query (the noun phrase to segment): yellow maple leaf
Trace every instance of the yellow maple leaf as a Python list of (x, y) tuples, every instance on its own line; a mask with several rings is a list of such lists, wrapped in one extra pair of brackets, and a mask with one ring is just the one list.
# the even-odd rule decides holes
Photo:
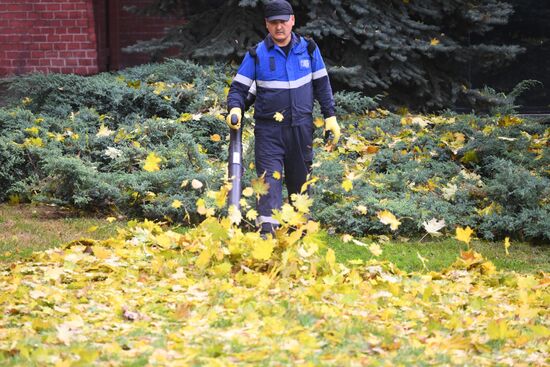
[(246, 217), (247, 219), (252, 221), (256, 219), (258, 215), (258, 212), (256, 210), (252, 209), (251, 209), (246, 213)]
[(471, 239), (471, 235), (473, 234), (473, 230), (468, 226), (464, 229), (458, 226), (456, 229), (456, 236), (455, 238), (460, 241), (464, 242), (469, 246)]
[(376, 257), (380, 256), (382, 254), (382, 250), (381, 248), (378, 244), (374, 243), (371, 243), (368, 248), (371, 253)]
[(273, 117), (277, 122), (282, 122), (284, 120), (284, 116), (279, 112), (276, 112)]
[(162, 159), (153, 152), (149, 153), (145, 161), (143, 168), (144, 171), (150, 172), (159, 171), (160, 169), (159, 163), (160, 163)]
[(104, 247), (97, 245), (95, 245), (92, 247), (93, 255), (99, 259), (106, 259), (110, 257), (111, 256), (111, 252)]
[(363, 205), (359, 205), (354, 208), (361, 214), (366, 215), (368, 211), (367, 207)]
[(114, 134), (114, 131), (111, 130), (103, 124), (102, 123), (97, 133), (96, 134), (97, 137), (108, 137), (113, 134)]
[(258, 197), (262, 195), (264, 195), (268, 193), (269, 185), (265, 180), (263, 175), (259, 177), (251, 180), (251, 186), (254, 191)]
[(378, 212), (377, 215), (381, 223), (385, 224), (390, 225), (390, 229), (394, 231), (397, 230), (401, 223), (392, 213), (387, 210), (383, 210), (385, 211)]
[(106, 221), (110, 223), (114, 222), (115, 220), (116, 222), (116, 218), (111, 216), (110, 216), (106, 218)]
[(304, 213), (309, 213), (309, 209), (310, 207), (313, 203), (313, 199), (310, 199), (308, 195), (306, 194), (292, 194), (291, 197), (292, 203), (293, 205), (299, 212)]
[(318, 117), (314, 121), (314, 125), (318, 128), (324, 127), (325, 123), (323, 119)]
[(430, 44), (431, 46), (435, 46), (439, 44), (440, 43), (439, 39), (436, 38), (432, 38), (430, 42)]
[(218, 142), (221, 141), (221, 138), (219, 134), (215, 134), (211, 135), (210, 139), (214, 142)]
[(271, 257), (273, 250), (274, 246), (273, 245), (270, 241), (261, 241), (256, 244), (253, 250), (252, 255), (253, 258), (259, 260), (267, 260)]
[(206, 267), (209, 263), (212, 255), (210, 250), (208, 249), (204, 249), (199, 255), (196, 260), (195, 263), (196, 266), (202, 269)]
[(182, 202), (181, 201), (176, 199), (172, 202), (171, 207), (177, 209), (181, 207), (182, 206)]
[(241, 221), (242, 219), (242, 215), (240, 211), (235, 205), (231, 205), (228, 210), (228, 217), (230, 220), (232, 224), (234, 224), (238, 225)]
[(279, 180), (281, 179), (281, 173), (278, 171), (274, 171), (272, 176), (273, 176), (274, 179)]
[(242, 195), (246, 197), (251, 197), (253, 195), (254, 191), (252, 187), (247, 187), (242, 191)]
[(168, 249), (171, 247), (172, 243), (172, 239), (168, 234), (164, 233), (162, 233), (155, 238), (158, 245), (162, 247), (164, 249)]
[(347, 192), (351, 191), (353, 188), (353, 184), (351, 180), (347, 179), (343, 181), (341, 187)]

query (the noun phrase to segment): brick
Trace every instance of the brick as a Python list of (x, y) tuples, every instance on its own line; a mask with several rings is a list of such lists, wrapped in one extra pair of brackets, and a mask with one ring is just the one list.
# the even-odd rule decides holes
[(48, 34), (46, 36), (48, 42), (52, 42), (56, 43), (61, 41), (61, 37), (60, 35)]
[(61, 69), (61, 73), (66, 74), (70, 74), (74, 73), (74, 67), (62, 67)]
[(89, 26), (87, 17), (82, 19), (78, 19), (74, 20), (74, 25), (80, 27), (87, 27)]
[(27, 17), (27, 13), (25, 12), (9, 12), (5, 13), (2, 13), (2, 20), (15, 20), (26, 19)]
[(51, 65), (54, 66), (65, 66), (65, 60), (63, 59), (52, 59), (51, 61)]
[(7, 51), (6, 54), (6, 58), (9, 59), (16, 59), (23, 58), (26, 54), (26, 52), (24, 51)]
[(73, 3), (63, 3), (65, 4), (61, 4), (61, 10), (66, 11), (74, 10), (75, 9), (77, 5)]
[(61, 26), (68, 28), (71, 27), (79, 27), (77, 20), (71, 19), (62, 19), (64, 20), (59, 20)]
[(86, 34), (74, 34), (74, 41), (77, 42), (85, 42), (90, 40)]
[(82, 58), (86, 57), (86, 52), (84, 51), (62, 51), (59, 53), (60, 57), (69, 58), (73, 57), (76, 58)]
[(90, 66), (94, 64), (94, 60), (90, 59), (80, 59), (79, 62), (79, 66)]
[(69, 18), (73, 19), (77, 19), (86, 18), (86, 12), (84, 11), (73, 11), (69, 12)]
[(40, 59), (39, 61), (39, 65), (42, 66), (50, 66), (51, 64), (51, 60), (49, 59)]
[(41, 51), (32, 51), (31, 54), (31, 59), (40, 59), (45, 58), (45, 52)]
[(69, 43), (65, 44), (67, 45), (67, 50), (81, 50), (80, 43), (76, 43), (72, 42), (73, 43)]
[(9, 3), (3, 6), (3, 10), (10, 12), (24, 12), (30, 10), (28, 9), (32, 9), (32, 5), (30, 6), (29, 4), (21, 3)]
[(88, 73), (88, 69), (85, 67), (77, 67), (79, 68), (74, 68), (74, 73), (83, 75), (87, 75)]
[(38, 46), (40, 50), (52, 50), (54, 44), (45, 42), (43, 43), (38, 43)]
[(55, 42), (53, 48), (58, 51), (63, 51), (67, 49), (67, 44), (63, 42)]
[(35, 34), (33, 35), (32, 36), (32, 42), (44, 42), (48, 40), (48, 36), (45, 34)]
[(22, 28), (26, 31), (20, 33), (26, 33), (33, 27), (34, 23), (33, 21), (19, 19), (17, 20), (10, 20), (9, 25), (12, 28)]
[(33, 4), (33, 10), (39, 12), (46, 12), (47, 8), (47, 5), (42, 3), (43, 4)]
[(73, 42), (74, 38), (75, 37), (71, 34), (67, 34), (63, 35), (60, 35), (60, 38), (61, 42)]
[(54, 19), (70, 19), (69, 12), (59, 11), (58, 11), (54, 13)]
[(55, 3), (51, 3), (46, 5), (46, 10), (49, 11), (59, 12), (61, 9), (61, 8), (60, 4)]
[(78, 59), (74, 58), (68, 58), (66, 59), (65, 60), (65, 65), (68, 66), (78, 66)]

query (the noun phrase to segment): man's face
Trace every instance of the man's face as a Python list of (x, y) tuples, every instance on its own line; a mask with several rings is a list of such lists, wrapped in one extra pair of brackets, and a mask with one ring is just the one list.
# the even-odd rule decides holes
[(292, 29), (294, 25), (295, 21), (294, 15), (291, 15), (288, 21), (275, 20), (271, 21), (266, 21), (266, 27), (272, 38), (277, 45), (281, 46), (285, 46), (289, 43), (291, 39)]

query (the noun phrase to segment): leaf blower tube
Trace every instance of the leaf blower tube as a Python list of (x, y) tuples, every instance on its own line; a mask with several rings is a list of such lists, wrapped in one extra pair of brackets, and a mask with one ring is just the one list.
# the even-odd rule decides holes
[[(232, 183), (232, 188), (229, 193), (229, 206), (235, 206), (236, 209), (240, 210), (240, 202), (242, 187), (241, 181), (244, 170), (242, 163), (242, 123), (240, 129), (230, 129), (230, 138), (228, 164), (228, 176)], [(245, 101), (245, 108), (243, 112), (249, 109), (249, 107), (255, 102), (255, 95), (249, 92)], [(231, 115), (231, 122), (233, 125), (237, 125), (239, 119), (237, 115)]]

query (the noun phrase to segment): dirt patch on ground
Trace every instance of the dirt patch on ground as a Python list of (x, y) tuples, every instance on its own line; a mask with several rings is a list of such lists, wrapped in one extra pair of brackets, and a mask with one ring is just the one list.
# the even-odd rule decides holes
[(50, 205), (39, 205), (19, 204), (14, 205), (6, 205), (0, 206), (0, 218), (9, 216), (13, 217), (14, 214), (22, 219), (26, 218), (40, 220), (46, 220), (53, 219), (53, 220), (69, 218), (76, 218), (81, 217), (78, 212), (62, 207)]

